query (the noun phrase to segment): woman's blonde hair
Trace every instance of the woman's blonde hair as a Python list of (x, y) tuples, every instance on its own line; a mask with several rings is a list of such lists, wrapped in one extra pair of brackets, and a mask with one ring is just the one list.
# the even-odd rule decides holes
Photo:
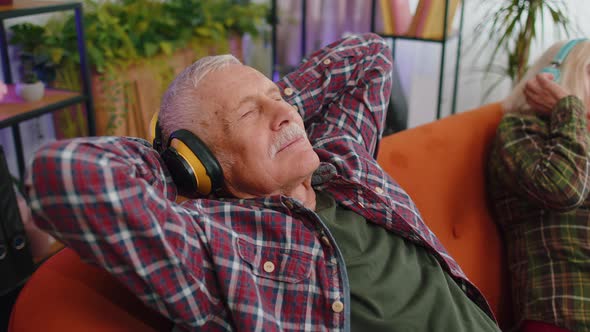
[[(559, 68), (561, 77), (559, 83), (563, 87), (572, 94), (576, 96), (586, 103), (590, 102), (590, 84), (589, 80), (590, 68), (590, 40), (586, 40), (575, 45)], [(506, 112), (525, 111), (531, 110), (527, 103), (524, 94), (524, 87), (527, 81), (532, 78), (544, 68), (551, 65), (551, 63), (561, 48), (565, 45), (567, 41), (560, 41), (551, 46), (544, 54), (542, 54), (513, 89), (511, 93), (502, 103), (503, 108)]]

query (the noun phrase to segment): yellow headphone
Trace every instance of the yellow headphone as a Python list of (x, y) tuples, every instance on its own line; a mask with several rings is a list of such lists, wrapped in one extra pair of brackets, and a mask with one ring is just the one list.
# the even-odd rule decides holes
[(172, 176), (173, 180), (177, 187), (179, 194), (186, 197), (193, 198), (202, 197), (217, 192), (221, 189), (223, 182), (223, 174), (222, 169), (219, 163), (205, 143), (194, 134), (188, 130), (182, 129), (177, 130), (170, 134), (166, 147), (162, 147), (162, 132), (159, 123), (157, 111), (151, 119), (149, 129), (150, 140), (153, 146), (160, 154)]

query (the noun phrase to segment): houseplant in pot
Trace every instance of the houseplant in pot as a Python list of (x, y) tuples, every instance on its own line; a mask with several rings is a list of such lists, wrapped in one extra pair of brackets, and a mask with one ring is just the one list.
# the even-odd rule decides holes
[(28, 101), (35, 101), (41, 99), (44, 93), (44, 83), (49, 82), (55, 78), (55, 66), (48, 54), (47, 50), (45, 29), (41, 26), (29, 23), (24, 23), (11, 26), (11, 34), (10, 43), (16, 47), (18, 52), (18, 57), (20, 61), (20, 82), (16, 87), (16, 93), (24, 99)]
[(33, 68), (34, 66), (34, 57), (30, 54), (26, 54), (22, 53), (20, 57), (21, 63), (21, 82), (17, 83), (15, 90), (17, 95), (21, 97), (25, 100), (30, 102), (39, 100), (43, 97), (44, 93), (44, 83), (40, 80), (38, 78)]

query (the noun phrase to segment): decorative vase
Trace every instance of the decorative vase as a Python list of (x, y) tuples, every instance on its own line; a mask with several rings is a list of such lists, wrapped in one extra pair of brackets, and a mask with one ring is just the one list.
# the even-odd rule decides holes
[(38, 81), (34, 83), (17, 83), (15, 90), (17, 95), (21, 97), (25, 100), (31, 102), (39, 100), (43, 97), (44, 93), (44, 84), (42, 81)]

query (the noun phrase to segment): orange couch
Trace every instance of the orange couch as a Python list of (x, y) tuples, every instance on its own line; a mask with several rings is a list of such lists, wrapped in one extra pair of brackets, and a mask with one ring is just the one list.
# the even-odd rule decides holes
[[(506, 327), (510, 322), (509, 292), (507, 288), (500, 237), (488, 211), (484, 187), (484, 166), (487, 149), (501, 115), (499, 104), (493, 104), (386, 137), (381, 143), (378, 161), (412, 196), (423, 215), (424, 219), (463, 268), (468, 277), (478, 286), (487, 298), (496, 314), (501, 326)], [(131, 294), (105, 272), (81, 262), (77, 255), (68, 249), (64, 249), (46, 262), (37, 270), (23, 289), (13, 309), (9, 328), (10, 332), (25, 331), (160, 331), (171, 330), (171, 323), (145, 307)]]

